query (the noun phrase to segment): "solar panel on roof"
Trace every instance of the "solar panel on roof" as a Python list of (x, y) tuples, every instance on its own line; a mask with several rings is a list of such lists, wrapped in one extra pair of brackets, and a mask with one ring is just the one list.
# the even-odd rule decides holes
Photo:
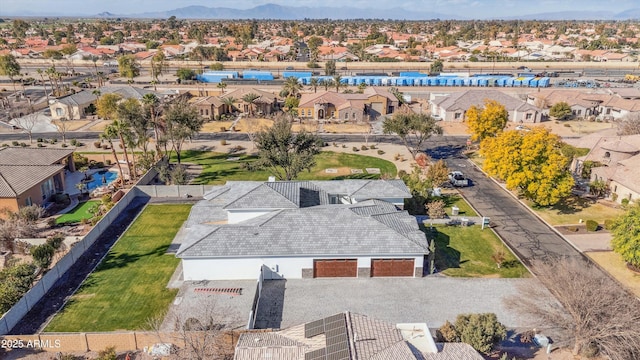
[(309, 338), (325, 333), (324, 319), (321, 319), (305, 324), (305, 338)]
[(312, 351), (305, 354), (305, 360), (325, 360), (326, 358), (326, 348), (316, 350)]

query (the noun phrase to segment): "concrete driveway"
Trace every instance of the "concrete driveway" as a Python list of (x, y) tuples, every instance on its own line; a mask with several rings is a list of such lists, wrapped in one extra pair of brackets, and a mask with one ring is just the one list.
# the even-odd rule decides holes
[[(537, 279), (485, 279), (451, 278), (437, 275), (423, 278), (298, 279), (265, 281), (256, 319), (256, 328), (284, 328), (318, 319), (347, 310), (394, 323), (411, 322), (426, 322), (431, 329), (441, 326), (446, 320), (454, 321), (458, 314), (486, 312), (495, 313), (504, 325), (514, 328), (524, 328), (538, 326), (533, 320), (511, 310), (504, 303), (504, 299), (519, 296), (518, 286), (537, 286), (544, 289)], [(556, 301), (550, 295), (540, 301)]]

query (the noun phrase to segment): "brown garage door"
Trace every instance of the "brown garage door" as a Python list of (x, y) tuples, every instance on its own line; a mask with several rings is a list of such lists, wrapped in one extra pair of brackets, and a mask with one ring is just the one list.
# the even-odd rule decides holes
[(357, 277), (357, 259), (328, 259), (326, 260), (314, 260), (314, 277)]
[(373, 277), (398, 276), (414, 276), (414, 259), (372, 259), (372, 269), (371, 273)]

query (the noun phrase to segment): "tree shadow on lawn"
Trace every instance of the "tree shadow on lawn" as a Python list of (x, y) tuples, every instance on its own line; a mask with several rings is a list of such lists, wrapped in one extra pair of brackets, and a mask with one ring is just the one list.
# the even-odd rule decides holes
[(450, 268), (460, 268), (460, 265), (468, 261), (468, 260), (460, 261), (461, 253), (457, 250), (449, 246), (450, 244), (450, 238), (447, 234), (440, 232), (435, 228), (423, 228), (423, 230), (427, 235), (427, 239), (435, 239), (435, 265), (439, 272), (443, 271)]
[(146, 258), (150, 256), (165, 256), (170, 245), (162, 245), (153, 250), (143, 254), (138, 254), (120, 253), (116, 255), (111, 254), (107, 255), (100, 265), (96, 268), (95, 273), (115, 268), (122, 268), (131, 265), (142, 258)]
[(555, 205), (545, 207), (532, 205), (535, 209), (551, 211), (556, 213), (560, 215), (568, 215), (578, 213), (585, 210), (591, 206), (596, 203), (592, 200), (583, 198), (576, 196), (570, 196), (563, 201)]
[(217, 171), (203, 172), (194, 179), (193, 183), (198, 185), (202, 184), (204, 185), (208, 184), (212, 184), (216, 182), (222, 182), (226, 180), (230, 177), (242, 172), (247, 171), (240, 168), (232, 168), (228, 169), (220, 170)]

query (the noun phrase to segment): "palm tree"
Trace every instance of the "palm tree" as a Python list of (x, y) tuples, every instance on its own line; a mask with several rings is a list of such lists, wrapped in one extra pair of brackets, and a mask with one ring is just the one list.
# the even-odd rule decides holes
[(254, 93), (248, 93), (242, 97), (242, 100), (249, 105), (249, 112), (252, 117), (253, 115), (253, 110), (255, 103), (254, 105), (255, 100), (259, 99), (261, 97), (260, 96)]
[(130, 160), (129, 160), (127, 147), (130, 142), (126, 137), (130, 137), (130, 130), (128, 125), (124, 121), (118, 120), (114, 120), (111, 125), (116, 132), (118, 138), (123, 149), (125, 162), (131, 178), (133, 179), (134, 175), (132, 171)]
[(231, 96), (222, 98), (222, 99), (223, 104), (226, 106), (226, 113), (231, 113), (233, 112), (234, 104), (236, 100), (233, 96)]
[(47, 105), (49, 102), (49, 95), (46, 87), (46, 83), (44, 79), (44, 74), (43, 70), (39, 68), (39, 69), (36, 70), (39, 75), (40, 75), (44, 88), (45, 93), (47, 100)]
[(152, 124), (154, 131), (154, 138), (156, 145), (156, 152), (158, 157), (160, 156), (161, 152), (159, 141), (159, 132), (160, 128), (159, 124), (157, 120), (157, 112), (159, 108), (157, 106), (160, 102), (157, 96), (153, 93), (149, 93), (144, 95), (141, 101), (148, 109), (150, 116), (150, 120)]
[(317, 91), (317, 87), (320, 86), (320, 82), (318, 78), (314, 77), (312, 77), (309, 84), (312, 89), (313, 89), (314, 93), (318, 92)]
[(297, 97), (297, 96), (302, 88), (302, 84), (298, 81), (298, 78), (294, 77), (287, 77), (282, 88), (288, 92), (288, 96), (292, 96)]
[(330, 79), (320, 80), (321, 85), (324, 86), (326, 92), (327, 90), (328, 92), (328, 88), (333, 86), (333, 80)]
[(334, 87), (335, 85), (336, 89), (336, 92), (339, 92), (340, 88), (345, 85), (342, 82), (342, 76), (337, 74), (333, 76)]
[(220, 89), (221, 89), (221, 93), (224, 94), (224, 91), (227, 86), (227, 84), (226, 83), (221, 81), (222, 82), (220, 82), (215, 86)]
[(116, 164), (117, 164), (120, 174), (124, 181), (124, 173), (122, 172), (122, 168), (120, 163), (118, 159), (116, 151), (113, 145), (113, 139), (117, 138), (118, 134), (116, 129), (113, 124), (109, 124), (104, 130), (102, 134), (100, 134), (100, 139), (107, 141), (112, 151), (113, 156)]

